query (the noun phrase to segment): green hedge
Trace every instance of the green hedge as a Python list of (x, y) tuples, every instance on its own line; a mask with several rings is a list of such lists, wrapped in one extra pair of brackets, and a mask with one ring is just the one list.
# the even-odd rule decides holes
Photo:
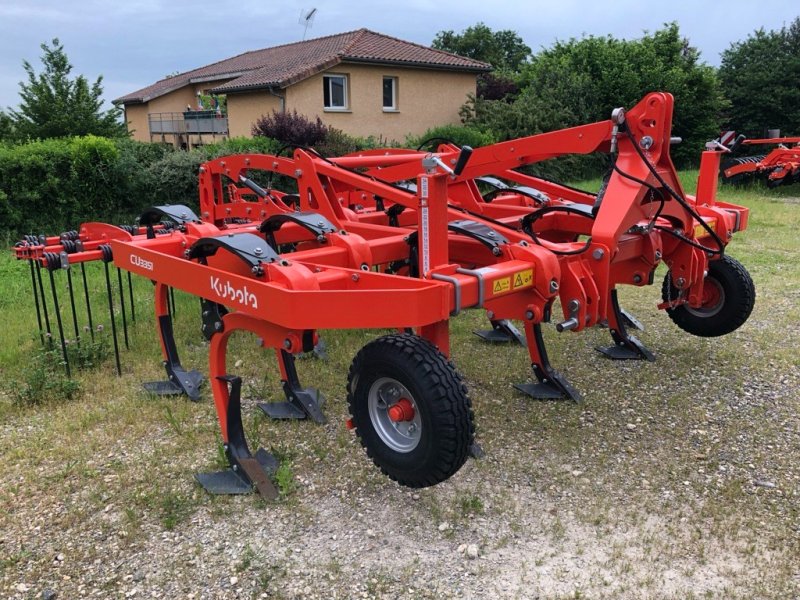
[(197, 171), (202, 162), (223, 155), (248, 152), (274, 153), (280, 145), (271, 139), (234, 139), (186, 152), (162, 145), (87, 136), (72, 138), (37, 141), (16, 145), (0, 145), (0, 236), (12, 241), (27, 233), (42, 233), (53, 234), (76, 228), (81, 222), (98, 220), (119, 223), (130, 223), (146, 207), (155, 204), (186, 204), (197, 209)]

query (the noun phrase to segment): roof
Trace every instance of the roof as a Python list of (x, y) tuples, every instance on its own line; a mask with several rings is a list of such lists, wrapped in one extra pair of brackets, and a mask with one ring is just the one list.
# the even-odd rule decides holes
[(215, 93), (226, 93), (263, 88), (283, 88), (342, 62), (357, 62), (455, 71), (484, 72), (492, 70), (489, 64), (363, 29), (249, 52), (161, 80), (151, 85), (116, 99), (114, 103), (144, 103), (187, 85), (208, 81), (229, 80), (210, 90)]

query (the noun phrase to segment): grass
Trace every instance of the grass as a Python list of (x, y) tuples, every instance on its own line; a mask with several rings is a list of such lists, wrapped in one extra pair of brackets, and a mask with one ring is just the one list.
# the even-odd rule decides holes
[[(402, 558), (404, 552), (425, 564), (432, 577), (475, 591), (496, 583), (494, 575), (471, 575), (467, 583), (451, 583), (446, 574), (463, 560), (453, 549), (463, 543), (478, 543), (487, 556), (477, 562), (513, 580), (504, 564), (530, 564), (519, 573), (536, 582), (573, 564), (575, 580), (543, 597), (637, 596), (669, 596), (790, 597), (800, 553), (795, 531), (800, 530), (800, 452), (797, 448), (800, 324), (800, 205), (790, 200), (800, 189), (722, 188), (720, 198), (752, 208), (748, 230), (734, 238), (729, 251), (749, 268), (759, 293), (753, 316), (743, 328), (721, 339), (687, 337), (656, 309), (658, 288), (623, 288), (620, 302), (647, 326), (639, 336), (658, 357), (657, 363), (611, 363), (592, 350), (609, 341), (607, 332), (597, 329), (573, 335), (544, 330), (552, 363), (585, 395), (585, 405), (532, 401), (515, 394), (510, 385), (529, 376), (528, 353), (515, 346), (482, 346), (471, 332), (486, 325), (485, 315), (473, 310), (452, 320), (453, 359), (468, 383), (486, 460), (470, 462), (453, 480), (435, 488), (409, 492), (393, 485), (372, 466), (346, 428), (345, 374), (356, 351), (380, 331), (323, 332), (330, 359), (297, 361), (302, 382), (321, 388), (329, 424), (271, 422), (259, 416), (254, 401), (281, 399), (280, 378), (272, 356), (251, 335), (233, 335), (228, 360), (245, 382), (244, 422), (253, 451), (257, 441), (282, 459), (276, 480), (286, 502), (261, 505), (248, 498), (210, 498), (193, 483), (191, 473), (220, 468), (220, 437), (207, 385), (199, 404), (172, 397), (150, 397), (141, 391), (140, 382), (164, 378), (152, 316), (150, 283), (134, 279), (137, 324), (131, 326), (120, 378), (115, 373), (102, 267), (87, 266), (95, 322), (104, 328), (94, 345), (85, 337), (85, 307), (77, 297), (82, 345), (70, 344), (75, 397), (59, 389), (58, 369), (40, 371), (41, 342), (35, 331), (28, 266), (0, 254), (0, 308), (6, 316), (0, 350), (0, 498), (0, 596), (21, 580), (57, 583), (68, 597), (78, 588), (53, 574), (52, 554), (78, 536), (97, 541), (72, 548), (73, 563), (62, 568), (77, 582), (99, 552), (112, 552), (120, 564), (158, 548), (156, 541), (212, 536), (197, 552), (209, 569), (223, 579), (234, 573), (274, 597), (293, 597), (287, 590), (298, 579), (314, 593), (327, 591), (313, 574), (341, 596), (400, 596), (422, 577), (420, 567)], [(176, 339), (183, 365), (207, 373), (208, 345), (200, 336), (197, 300), (177, 292)], [(15, 401), (26, 379), (56, 388), (37, 402)], [(165, 555), (178, 580), (191, 587), (193, 578), (177, 559)], [(66, 325), (72, 326), (65, 290), (61, 305)], [(454, 525), (444, 536), (436, 528), (444, 520)], [(775, 481), (775, 488), (755, 486), (753, 480)], [(436, 597), (431, 590), (417, 590), (414, 597)], [(689, 190), (697, 173), (682, 174)], [(493, 548), (510, 558), (494, 563)], [(44, 518), (50, 537), (35, 529)], [(57, 347), (48, 364), (60, 361)], [(402, 568), (384, 569), (394, 559)], [(435, 554), (415, 557), (417, 549)]]

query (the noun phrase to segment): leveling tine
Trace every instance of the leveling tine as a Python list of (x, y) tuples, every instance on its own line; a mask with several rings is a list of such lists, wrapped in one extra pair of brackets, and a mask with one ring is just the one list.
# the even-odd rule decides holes
[(31, 276), (32, 290), (35, 303), (36, 312), (39, 334), (42, 345), (44, 345), (44, 335), (38, 290), (37, 288), (34, 262), (33, 258), (28, 260), (30, 266)]
[(52, 295), (53, 298), (54, 310), (56, 316), (59, 333), (62, 352), (67, 378), (71, 377), (71, 373), (67, 351), (66, 344), (58, 299), (58, 296), (54, 280), (53, 269), (48, 262), (48, 270)]
[(39, 261), (35, 261), (36, 265), (36, 273), (38, 284), (39, 292), (41, 299), (42, 307), (45, 320), (46, 332), (46, 336), (51, 347), (52, 347), (52, 335), (48, 307), (44, 291), (41, 273), (41, 266)]
[(67, 276), (67, 286), (69, 295), (72, 319), (76, 343), (80, 345), (80, 336), (77, 313), (76, 308), (73, 287), (73, 281), (71, 271), (71, 265), (67, 264), (66, 266)]
[(125, 294), (122, 281), (121, 269), (117, 267), (118, 288), (120, 297), (121, 308), (121, 312), (123, 327), (124, 340), (126, 349), (129, 349), (129, 343), (127, 321), (125, 301)]
[[(112, 333), (114, 351), (117, 374), (121, 377), (121, 367), (118, 342), (112, 290), (110, 274), (108, 265), (111, 258), (111, 251), (110, 247), (106, 246), (107, 252), (104, 251), (104, 256), (103, 260), (109, 311), (110, 322)], [(108, 259), (106, 261), (106, 253)]]
[(87, 278), (86, 274), (85, 263), (81, 263), (81, 271), (83, 284), (84, 296), (86, 306), (88, 322), (92, 341), (94, 342), (95, 338), (93, 319)]

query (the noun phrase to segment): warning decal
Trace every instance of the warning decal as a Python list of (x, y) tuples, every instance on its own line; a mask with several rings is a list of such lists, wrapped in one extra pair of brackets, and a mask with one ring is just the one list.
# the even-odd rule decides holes
[(504, 277), (506, 278), (499, 279), (493, 282), (493, 286), (492, 290), (493, 294), (496, 294), (504, 292), (510, 291), (511, 287), (511, 277)]
[[(694, 229), (694, 237), (698, 238), (709, 235), (705, 228), (701, 225), (696, 225)], [(707, 225), (713, 230), (715, 230), (716, 224), (716, 219), (710, 219), (712, 220), (706, 221)]]
[(527, 287), (532, 286), (533, 282), (533, 270), (528, 268), (527, 270), (516, 273), (513, 278), (513, 288), (515, 289)]

